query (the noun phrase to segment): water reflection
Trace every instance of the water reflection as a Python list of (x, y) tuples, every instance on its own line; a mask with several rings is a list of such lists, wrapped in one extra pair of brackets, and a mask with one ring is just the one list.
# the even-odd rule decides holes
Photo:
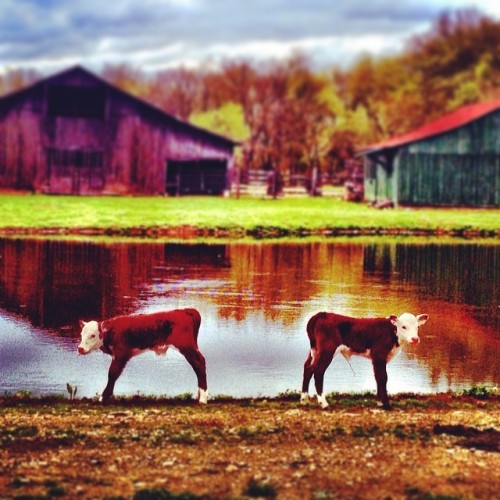
[[(395, 362), (389, 390), (437, 391), (483, 382), (500, 383), (497, 359), (500, 352), (499, 325), (500, 245), (474, 244), (409, 244), (401, 243), (367, 244), (322, 242), (293, 244), (262, 244), (192, 245), (151, 243), (131, 244), (103, 244), (41, 240), (16, 240), (0, 239), (0, 390), (16, 390), (29, 383), (29, 389), (40, 393), (72, 381), (92, 395), (102, 389), (109, 360), (102, 355), (81, 360), (75, 354), (78, 319), (102, 318), (142, 310), (194, 306), (202, 312), (203, 322), (199, 338), (209, 365), (211, 392), (239, 395), (270, 394), (299, 387), (303, 362), (308, 349), (305, 327), (308, 317), (318, 310), (332, 310), (351, 315), (383, 315), (405, 311), (430, 313), (431, 320), (422, 331), (423, 343)], [(184, 371), (182, 359), (164, 360), (149, 356), (131, 364), (118, 383), (117, 393), (138, 391), (134, 378), (150, 368), (155, 374), (142, 390), (149, 393), (176, 393), (192, 389), (190, 370)], [(355, 375), (336, 359), (325, 381), (327, 390), (373, 390), (374, 384), (369, 363), (361, 359), (354, 367)], [(91, 369), (101, 374), (99, 380), (91, 384), (80, 378)], [(31, 360), (18, 353), (31, 348), (44, 353)], [(163, 384), (154, 385), (160, 372), (171, 381), (167, 391)]]
[(375, 274), (382, 273), (387, 277), (394, 276), (399, 280), (421, 284), (420, 291), (423, 298), (429, 294), (436, 298), (461, 304), (465, 304), (476, 307), (475, 314), (480, 321), (500, 329), (500, 245), (476, 245), (472, 244), (452, 245), (394, 245), (368, 245), (365, 251), (364, 269)]

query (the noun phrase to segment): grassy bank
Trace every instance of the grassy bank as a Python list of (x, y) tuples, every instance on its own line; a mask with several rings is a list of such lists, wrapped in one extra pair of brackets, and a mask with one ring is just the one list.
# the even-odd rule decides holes
[(321, 411), (316, 405), (300, 406), (295, 395), (273, 399), (217, 399), (202, 407), (183, 398), (171, 400), (130, 398), (106, 407), (88, 400), (35, 399), (23, 397), (0, 398), (0, 498), (68, 498), (201, 499), (270, 498), (289, 499), (390, 498), (423, 499), (494, 498), (500, 490), (500, 480), (494, 472), (500, 466), (498, 420), (500, 399), (492, 394), (459, 395), (442, 394), (429, 396), (399, 395), (392, 399), (396, 410), (386, 413), (378, 409), (373, 396), (331, 395), (332, 411)]
[(232, 199), (213, 197), (188, 197), (174, 198), (152, 197), (82, 197), (2, 194), (0, 198), (0, 230), (3, 234), (16, 233), (50, 233), (65, 228), (68, 233), (109, 234), (122, 234), (133, 236), (167, 236), (171, 233), (199, 236), (227, 235), (237, 237), (248, 234), (255, 236), (270, 236), (323, 234), (331, 235), (360, 232), (366, 234), (393, 233), (451, 234), (469, 236), (500, 236), (500, 209), (426, 208), (403, 208), (382, 210), (333, 198), (286, 198), (277, 200), (252, 198)]

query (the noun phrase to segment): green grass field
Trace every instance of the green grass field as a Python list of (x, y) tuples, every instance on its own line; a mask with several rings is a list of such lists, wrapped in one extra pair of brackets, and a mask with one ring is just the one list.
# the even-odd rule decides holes
[(191, 226), (210, 229), (215, 228), (253, 230), (260, 228), (278, 228), (292, 232), (303, 228), (313, 230), (325, 228), (365, 229), (370, 228), (424, 230), (462, 231), (466, 229), (499, 233), (500, 229), (500, 209), (432, 208), (404, 208), (380, 210), (363, 204), (349, 202), (329, 197), (290, 197), (277, 200), (254, 198), (186, 197), (175, 198), (153, 197), (85, 197), (2, 194), (0, 198), (0, 228), (114, 228)]

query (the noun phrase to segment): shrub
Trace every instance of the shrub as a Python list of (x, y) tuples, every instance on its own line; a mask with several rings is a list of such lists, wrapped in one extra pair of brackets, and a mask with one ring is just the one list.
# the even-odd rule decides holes
[(260, 483), (252, 479), (248, 483), (247, 487), (243, 493), (251, 497), (277, 498), (277, 492), (275, 488), (271, 484), (265, 483)]
[(484, 384), (480, 384), (467, 389), (462, 391), (461, 395), (473, 397), (479, 399), (487, 399), (493, 396), (497, 396), (499, 394), (499, 390), (497, 387)]

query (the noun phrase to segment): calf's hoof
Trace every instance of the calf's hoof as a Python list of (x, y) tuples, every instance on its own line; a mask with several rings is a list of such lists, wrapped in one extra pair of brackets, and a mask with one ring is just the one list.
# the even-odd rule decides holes
[(305, 405), (309, 403), (310, 401), (309, 395), (307, 392), (303, 392), (302, 394), (301, 392), (300, 403), (301, 405)]
[(111, 396), (103, 396), (103, 395), (99, 397), (99, 402), (104, 405), (106, 405), (110, 403), (112, 398)]
[(198, 391), (196, 399), (198, 400), (199, 404), (207, 404), (208, 400), (208, 390), (198, 389)]
[(323, 411), (329, 408), (329, 405), (324, 394), (322, 395), (317, 395), (317, 399)]

